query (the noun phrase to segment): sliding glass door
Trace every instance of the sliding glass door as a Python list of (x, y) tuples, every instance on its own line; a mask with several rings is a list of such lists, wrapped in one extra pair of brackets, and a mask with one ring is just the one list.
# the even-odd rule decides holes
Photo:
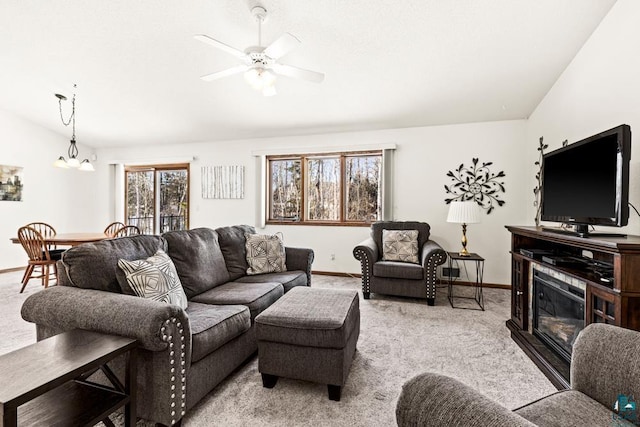
[(161, 234), (168, 231), (188, 229), (189, 207), (189, 165), (184, 163), (179, 165), (165, 165), (133, 166), (125, 168), (125, 217), (127, 224), (138, 226), (143, 234)]

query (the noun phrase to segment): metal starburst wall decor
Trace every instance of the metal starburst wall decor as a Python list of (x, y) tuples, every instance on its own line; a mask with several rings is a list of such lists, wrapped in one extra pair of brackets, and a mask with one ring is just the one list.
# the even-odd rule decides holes
[(505, 177), (504, 171), (494, 173), (488, 168), (494, 163), (490, 162), (479, 163), (479, 158), (473, 158), (471, 167), (465, 167), (463, 163), (455, 170), (447, 172), (447, 176), (451, 178), (453, 184), (444, 186), (446, 193), (453, 196), (445, 199), (446, 204), (450, 204), (453, 201), (465, 201), (474, 200), (490, 214), (496, 206), (503, 206), (506, 202), (500, 199), (502, 193), (506, 192), (504, 182), (500, 179)]

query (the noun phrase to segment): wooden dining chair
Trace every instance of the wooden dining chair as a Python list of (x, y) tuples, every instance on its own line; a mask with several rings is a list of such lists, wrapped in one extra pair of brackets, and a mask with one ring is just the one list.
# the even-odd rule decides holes
[[(49, 250), (42, 235), (36, 228), (25, 226), (18, 229), (18, 239), (27, 253), (29, 260), (27, 268), (23, 276), (22, 283), (23, 285), (20, 291), (21, 294), (31, 278), (42, 278), (42, 285), (46, 288), (48, 287), (50, 274), (50, 267), (53, 266), (53, 271), (56, 281), (58, 280), (58, 274), (56, 264), (56, 260), (51, 257)], [(36, 268), (40, 268), (42, 274), (38, 276), (33, 275)]]
[(114, 237), (118, 230), (126, 226), (124, 223), (120, 222), (113, 222), (107, 226), (104, 231), (104, 234), (110, 237)]
[(47, 243), (45, 239), (52, 237), (56, 235), (56, 231), (53, 226), (43, 222), (33, 222), (25, 225), (26, 227), (30, 227), (38, 231), (45, 240), (45, 245), (46, 245), (52, 259), (56, 259), (57, 260), (61, 258), (61, 254), (66, 250), (62, 249), (58, 249), (56, 243)]
[(141, 234), (141, 233), (140, 229), (136, 226), (129, 225), (122, 227), (115, 233), (114, 238), (121, 237), (137, 235)]

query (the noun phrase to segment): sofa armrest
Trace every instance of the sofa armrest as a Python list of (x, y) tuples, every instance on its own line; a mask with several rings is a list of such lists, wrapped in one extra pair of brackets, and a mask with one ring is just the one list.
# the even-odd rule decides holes
[(305, 271), (307, 276), (307, 286), (311, 286), (311, 268), (314, 257), (314, 253), (312, 249), (304, 248), (285, 247), (286, 265), (288, 270), (298, 270)]
[(425, 270), (425, 277), (428, 283), (436, 284), (437, 266), (443, 264), (447, 258), (447, 253), (439, 244), (432, 240), (427, 240), (422, 247), (422, 258), (421, 262)]
[(379, 252), (377, 246), (372, 238), (370, 237), (365, 240), (361, 242), (355, 247), (353, 251), (354, 257), (358, 260), (362, 262), (366, 260), (371, 265), (379, 260)]
[(453, 378), (431, 373), (424, 373), (408, 381), (404, 385), (396, 407), (396, 419), (399, 427), (461, 426), (470, 427), (500, 427), (504, 426), (517, 427), (530, 427), (534, 425), (522, 417), (514, 413), (478, 392)]
[(610, 408), (617, 400), (620, 394), (628, 396), (640, 396), (640, 372), (638, 368), (640, 361), (640, 332), (602, 323), (595, 323), (589, 325), (581, 331), (573, 346), (570, 377), (572, 388), (585, 394), (605, 406)]
[(189, 320), (184, 310), (177, 306), (128, 295), (69, 286), (57, 286), (40, 291), (28, 297), (23, 304), (21, 314), (24, 319), (37, 325), (39, 339), (44, 338), (40, 332), (49, 335), (76, 328), (136, 338), (142, 348), (138, 358), (137, 386), (140, 393), (137, 405), (139, 414), (143, 414), (154, 421), (166, 425), (172, 425), (182, 418), (186, 409), (186, 387), (187, 371), (191, 363), (191, 336)]
[(151, 351), (163, 351), (169, 346), (166, 337), (166, 323), (175, 319), (181, 326), (183, 336), (190, 337), (190, 328), (188, 319), (184, 311), (180, 307), (134, 296), (68, 286), (56, 286), (36, 293), (28, 297), (22, 306), (21, 313), (24, 320), (58, 330), (68, 330), (76, 328), (129, 337), (137, 339), (141, 347)]
[(365, 297), (367, 299), (370, 292), (370, 282), (373, 275), (373, 264), (379, 260), (379, 253), (378, 248), (372, 237), (370, 237), (359, 243), (353, 250), (353, 254), (356, 259), (360, 261), (362, 274), (362, 290)]

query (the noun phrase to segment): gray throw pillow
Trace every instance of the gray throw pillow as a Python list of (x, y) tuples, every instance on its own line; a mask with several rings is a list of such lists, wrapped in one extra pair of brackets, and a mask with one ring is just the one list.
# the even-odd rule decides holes
[(248, 263), (247, 275), (252, 275), (286, 271), (285, 258), (286, 260), (285, 249), (280, 232), (274, 235), (245, 234), (246, 242), (247, 263)]
[(419, 263), (418, 256), (418, 230), (387, 230), (382, 230), (383, 250), (383, 261), (395, 261), (415, 263)]
[(174, 264), (169, 256), (163, 250), (159, 250), (148, 259), (129, 261), (121, 258), (118, 262), (119, 268), (124, 272), (127, 283), (133, 292), (137, 296), (180, 306), (181, 308), (186, 309), (188, 304), (187, 298), (181, 284)]

